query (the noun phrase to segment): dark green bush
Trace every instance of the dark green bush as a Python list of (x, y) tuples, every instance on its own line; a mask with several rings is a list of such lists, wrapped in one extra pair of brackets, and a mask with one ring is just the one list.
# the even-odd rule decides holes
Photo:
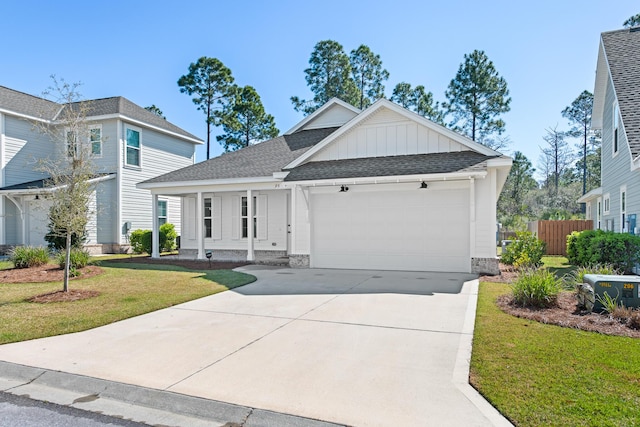
[[(52, 251), (56, 251), (61, 250), (66, 248), (66, 231), (60, 228), (56, 228), (50, 220), (48, 227), (49, 231), (44, 238), (47, 243), (49, 247)], [(87, 239), (86, 238), (86, 231), (80, 234), (72, 233), (71, 238), (71, 246), (74, 248), (82, 248)]]
[[(76, 248), (72, 248), (70, 254), (70, 270), (75, 270), (86, 267), (89, 263), (90, 259), (90, 255), (87, 251), (80, 249)], [(56, 256), (56, 261), (60, 267), (64, 270), (66, 262), (66, 251), (59, 251)]]
[(515, 241), (509, 245), (501, 255), (501, 260), (504, 264), (511, 265), (517, 268), (524, 268), (537, 266), (541, 264), (541, 260), (546, 250), (546, 243), (540, 240), (531, 232), (517, 232)]
[(18, 246), (11, 250), (9, 254), (9, 260), (14, 263), (15, 268), (26, 268), (44, 265), (49, 262), (49, 252), (46, 248), (41, 246), (37, 247), (29, 246)]
[(631, 273), (634, 266), (640, 262), (640, 237), (625, 233), (606, 232), (601, 230), (587, 230), (582, 232), (569, 235), (567, 239), (567, 247), (568, 259), (571, 264), (582, 266), (587, 266), (593, 264), (610, 264), (614, 268), (625, 273)]
[[(151, 254), (152, 250), (152, 230), (145, 230), (137, 229), (130, 233), (130, 242), (133, 252), (138, 254), (145, 253)], [(174, 249), (177, 236), (174, 225), (170, 223), (166, 223), (160, 226), (159, 235), (159, 245), (160, 251), (170, 251)]]
[(512, 283), (512, 294), (516, 304), (525, 307), (537, 307), (542, 308), (554, 306), (557, 302), (557, 295), (562, 289), (562, 280), (546, 269), (524, 269), (520, 274), (516, 282)]

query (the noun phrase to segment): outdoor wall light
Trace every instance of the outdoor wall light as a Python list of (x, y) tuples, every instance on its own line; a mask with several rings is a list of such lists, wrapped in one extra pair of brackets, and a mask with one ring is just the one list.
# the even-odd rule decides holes
[(349, 189), (350, 188), (344, 185), (342, 185), (339, 191), (340, 192), (347, 192)]
[(428, 187), (427, 183), (424, 181), (422, 181), (420, 186), (419, 189), (427, 189)]

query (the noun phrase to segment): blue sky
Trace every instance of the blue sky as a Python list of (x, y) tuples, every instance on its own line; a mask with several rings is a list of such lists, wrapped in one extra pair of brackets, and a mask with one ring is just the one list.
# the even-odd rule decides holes
[[(536, 166), (546, 127), (568, 127), (560, 112), (585, 89), (593, 91), (599, 33), (620, 28), (624, 20), (640, 11), (637, 1), (542, 0), (533, 2), (507, 1), (420, 1), (396, 0), (392, 2), (329, 0), (318, 2), (286, 1), (98, 1), (7, 1), (2, 3), (3, 59), (0, 69), (0, 85), (39, 96), (50, 84), (51, 73), (70, 82), (82, 82), (81, 93), (88, 99), (121, 95), (142, 106), (157, 105), (171, 122), (206, 140), (204, 116), (185, 94), (180, 93), (176, 82), (200, 56), (216, 57), (231, 69), (238, 85), (254, 85), (282, 133), (304, 117), (293, 110), (290, 96), (312, 97), (303, 78), (313, 46), (320, 40), (332, 39), (341, 43), (347, 53), (364, 43), (380, 56), (391, 77), (386, 84), (387, 97), (398, 81), (424, 85), (440, 102), (465, 55), (475, 49), (484, 50), (508, 84), (512, 96), (511, 111), (503, 116), (512, 145), (504, 152), (522, 151)], [(223, 151), (212, 136), (212, 157)], [(197, 150), (197, 161), (205, 160), (204, 145)]]

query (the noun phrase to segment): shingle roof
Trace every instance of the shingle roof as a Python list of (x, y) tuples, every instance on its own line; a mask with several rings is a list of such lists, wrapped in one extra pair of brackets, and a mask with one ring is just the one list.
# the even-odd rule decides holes
[(0, 109), (3, 109), (25, 115), (43, 119), (51, 119), (62, 107), (58, 104), (48, 100), (21, 92), (2, 86), (0, 86)]
[(620, 113), (633, 158), (640, 156), (640, 27), (603, 33), (602, 40), (618, 102)]
[[(164, 119), (152, 113), (123, 97), (107, 98), (83, 101), (88, 108), (86, 113), (87, 117), (115, 114), (120, 114), (131, 119), (145, 123), (190, 139), (201, 140), (197, 137)], [(0, 108), (33, 117), (49, 120), (55, 119), (60, 113), (62, 105), (51, 101), (14, 90), (0, 85)], [(71, 108), (77, 108), (81, 103), (74, 103)]]
[[(6, 191), (29, 190), (34, 190), (43, 189), (51, 186), (51, 178), (48, 177), (37, 180), (15, 184), (4, 187), (0, 187), (0, 191)], [(105, 177), (113, 174), (109, 173), (99, 173), (94, 175), (89, 179), (93, 179)], [(115, 175), (112, 176), (115, 177)]]
[(279, 137), (236, 151), (223, 154), (215, 158), (199, 163), (144, 181), (146, 183), (185, 182), (256, 177), (271, 177), (274, 172), (282, 171), (282, 168), (295, 159), (336, 130), (336, 127), (319, 129), (306, 130)]
[(292, 169), (284, 181), (296, 181), (349, 178), (388, 176), (419, 175), (460, 172), (485, 171), (487, 166), (486, 161), (495, 157), (482, 154), (472, 151), (464, 151), (460, 152), (422, 154), (350, 159), (312, 162), (304, 164)]

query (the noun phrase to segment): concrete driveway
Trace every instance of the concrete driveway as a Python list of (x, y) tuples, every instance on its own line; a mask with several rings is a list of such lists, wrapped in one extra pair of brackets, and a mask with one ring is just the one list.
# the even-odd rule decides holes
[(82, 375), (343, 424), (362, 426), (417, 425), (483, 426), (508, 424), (491, 406), (467, 384), (477, 288), (475, 276), (465, 274), (342, 270), (297, 270), (249, 265), (243, 269), (259, 277), (257, 282), (237, 289), (84, 332), (0, 346), (0, 360), (25, 365)]

